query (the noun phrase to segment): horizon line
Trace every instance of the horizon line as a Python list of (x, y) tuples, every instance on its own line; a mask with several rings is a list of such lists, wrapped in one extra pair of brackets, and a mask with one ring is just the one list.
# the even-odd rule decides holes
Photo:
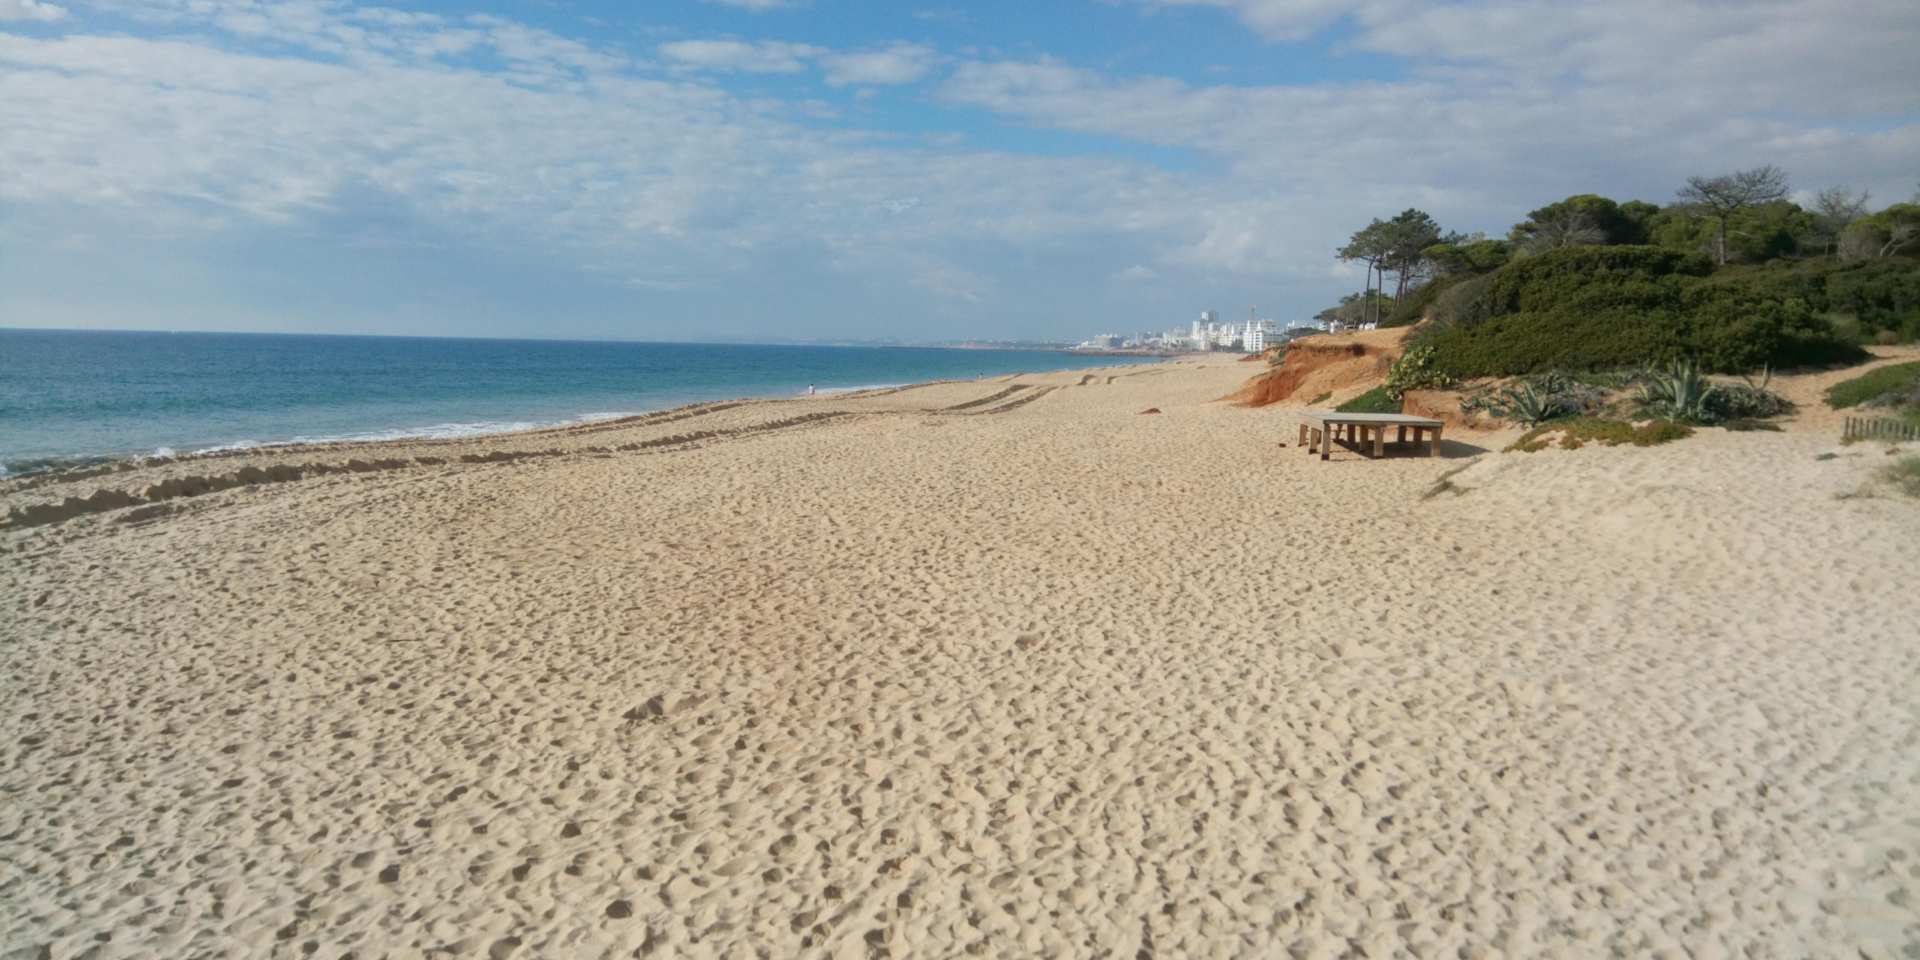
[(0, 331), (78, 333), (107, 333), (161, 335), (217, 335), (452, 340), (472, 340), (502, 342), (565, 343), (641, 343), (663, 345), (906, 347), (929, 349), (951, 349), (940, 344), (986, 343), (1071, 345), (1068, 339), (1032, 339), (956, 338), (934, 341), (899, 341), (851, 338), (823, 339), (756, 340), (752, 339), (685, 340), (611, 337), (540, 337), (445, 334), (356, 333), (336, 332), (177, 329), (170, 330), (127, 328), (23, 327), (0, 324)]

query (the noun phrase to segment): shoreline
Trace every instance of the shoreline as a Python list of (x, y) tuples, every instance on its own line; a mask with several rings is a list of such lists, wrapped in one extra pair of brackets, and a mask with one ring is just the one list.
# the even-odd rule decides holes
[[(810, 382), (838, 394), (912, 382), (1059, 369), (1096, 363), (1060, 350), (978, 351), (927, 348), (402, 338), (203, 334), (163, 349), (142, 346), (160, 334), (0, 329), (0, 341), (21, 351), (5, 382), (12, 412), (0, 442), (0, 478), (152, 458), (202, 456), (238, 449), (456, 438), (556, 428), (728, 399), (779, 399), (803, 395)], [(1106, 362), (1151, 362), (1148, 357)]]
[(817, 408), (776, 422), (778, 427), (799, 425), (823, 418), (858, 415), (860, 411), (821, 411), (819, 405), (865, 402), (929, 388), (983, 386), (1031, 378), (1089, 379), (1098, 371), (1131, 371), (1162, 368), (1178, 359), (1025, 373), (1013, 372), (976, 379), (938, 379), (904, 384), (855, 387), (808, 396), (740, 397), (701, 401), (630, 415), (452, 437), (397, 437), (392, 439), (288, 442), (209, 450), (168, 457), (144, 456), (109, 458), (94, 464), (0, 476), (0, 531), (35, 527), (97, 513), (132, 510), (138, 516), (168, 507), (166, 502), (234, 488), (251, 488), (340, 473), (369, 473), (456, 463), (512, 462), (683, 445), (767, 429), (756, 425), (680, 431), (623, 444), (582, 443), (588, 438), (634, 430), (655, 429), (721, 415), (746, 416), (760, 410)]
[[(660, 408), (614, 413), (589, 413), (550, 422), (506, 422), (505, 427), (439, 436), (426, 426), (413, 433), (402, 427), (376, 431), (395, 435), (256, 441), (234, 441), (186, 452), (152, 453), (147, 454), (125, 453), (56, 458), (57, 462), (24, 470), (12, 470), (0, 461), (0, 492), (20, 481), (44, 482), (49, 477), (71, 478), (75, 474), (95, 476), (147, 467), (269, 453), (334, 452), (358, 448), (377, 450), (390, 445), (423, 446), (545, 434), (624, 425), (719, 404), (771, 403), (829, 399), (856, 399), (867, 396), (948, 383), (990, 382), (1011, 377), (1039, 375), (1025, 370), (973, 379), (943, 379), (824, 388), (813, 394), (741, 395), (690, 401)], [(1149, 366), (1178, 358), (1157, 358), (1130, 365)], [(1041, 373), (1078, 372), (1058, 369)], [(441, 423), (440, 427), (468, 425)]]

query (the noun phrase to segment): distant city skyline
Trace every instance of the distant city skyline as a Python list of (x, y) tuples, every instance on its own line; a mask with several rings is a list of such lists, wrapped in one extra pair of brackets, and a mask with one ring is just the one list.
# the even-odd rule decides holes
[(1920, 178), (1920, 91), (1907, 64), (1920, 40), (1920, 6), (1906, 0), (1777, 0), (1732, 6), (1700, 0), (1576, 4), (1526, 0), (1299, 2), (1295, 0), (1090, 0), (1086, 3), (923, 5), (823, 0), (690, 0), (638, 8), (606, 1), (476, 4), (437, 0), (380, 5), (334, 0), (0, 0), (0, 326), (651, 340), (1081, 340), (1094, 330), (1170, 330), (1211, 302), (1231, 324), (1250, 303), (1284, 327), (1305, 321), (1363, 283), (1332, 251), (1371, 218), (1418, 206), (1450, 229), (1500, 234), (1530, 209), (1579, 191), (1667, 203), (1687, 176), (1771, 163), (1786, 169), (1800, 198), (1830, 184), (1873, 190), (1877, 206), (1912, 195)]

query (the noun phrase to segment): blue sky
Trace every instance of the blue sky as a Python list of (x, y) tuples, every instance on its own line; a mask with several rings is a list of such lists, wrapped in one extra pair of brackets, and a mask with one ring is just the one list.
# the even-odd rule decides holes
[(1530, 208), (1578, 191), (1665, 202), (1686, 176), (1774, 162), (1805, 192), (1844, 183), (1891, 203), (1920, 190), (1920, 93), (1909, 64), (1920, 41), (1920, 5), (1906, 0), (1633, 0), (1593, 5), (1534, 0), (1101, 0), (1036, 3), (668, 2), (355, 2), (351, 0), (0, 0), (0, 325), (560, 337), (1051, 337), (1182, 325), (1200, 309), (1300, 320), (1361, 282), (1331, 251), (1369, 218), (1421, 206), (1450, 228), (1499, 233)]

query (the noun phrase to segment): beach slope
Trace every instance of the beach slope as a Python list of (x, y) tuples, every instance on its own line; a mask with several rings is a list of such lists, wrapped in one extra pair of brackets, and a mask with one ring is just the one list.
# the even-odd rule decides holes
[(1920, 935), (1920, 508), (1874, 486), (1884, 451), (1823, 430), (1701, 434), (1667, 447), (1500, 453), (1511, 434), (1450, 433), (1444, 457), (1307, 457), (1289, 407), (1218, 403), (1247, 377), (1246, 365), (1203, 359), (798, 400), (718, 404), (570, 430), (436, 443), (267, 451), (9, 483), (0, 501), (0, 704), (0, 955), (27, 957), (1080, 956), (1895, 955)]

